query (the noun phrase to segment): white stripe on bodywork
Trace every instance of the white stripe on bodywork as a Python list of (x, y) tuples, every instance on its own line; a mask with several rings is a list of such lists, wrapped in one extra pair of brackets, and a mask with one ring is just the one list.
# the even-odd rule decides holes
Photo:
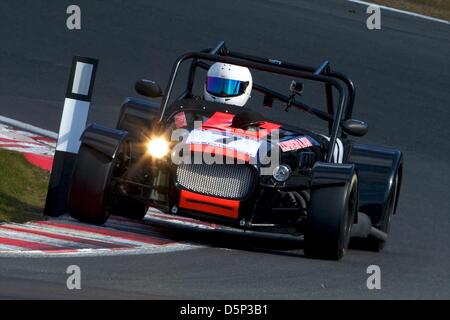
[[(342, 163), (343, 161), (343, 146), (342, 142), (338, 137), (336, 140), (336, 144), (333, 151), (333, 162), (336, 163)], [(328, 136), (322, 135), (321, 136), (323, 137), (329, 141), (330, 141), (330, 138)]]
[(338, 163), (343, 163), (343, 159), (344, 149), (342, 142), (338, 137), (337, 139), (337, 145), (339, 148), (339, 156)]
[[(212, 146), (224, 148), (234, 150), (242, 153), (247, 154), (252, 157), (255, 157), (260, 147), (262, 142), (247, 138), (241, 137), (236, 135), (228, 134), (224, 132), (208, 130), (202, 130), (196, 129), (191, 131), (186, 141), (187, 144), (199, 144)], [(219, 141), (227, 138), (231, 138), (235, 140), (228, 143), (223, 143)]]

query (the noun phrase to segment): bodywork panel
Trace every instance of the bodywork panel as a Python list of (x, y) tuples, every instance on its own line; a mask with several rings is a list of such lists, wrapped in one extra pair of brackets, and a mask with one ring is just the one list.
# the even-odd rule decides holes
[(354, 163), (358, 171), (359, 181), (359, 191), (360, 211), (365, 213), (371, 218), (374, 225), (378, 224), (386, 205), (391, 190), (394, 177), (398, 170), (402, 170), (403, 157), (401, 152), (395, 149), (363, 144), (353, 144), (350, 150), (348, 161)]

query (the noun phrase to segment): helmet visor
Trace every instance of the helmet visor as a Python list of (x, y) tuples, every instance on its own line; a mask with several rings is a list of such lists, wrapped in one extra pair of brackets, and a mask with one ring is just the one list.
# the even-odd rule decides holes
[(206, 84), (206, 90), (211, 94), (220, 97), (231, 97), (238, 96), (244, 93), (249, 83), (248, 81), (242, 81), (236, 80), (226, 79), (215, 77), (207, 77)]

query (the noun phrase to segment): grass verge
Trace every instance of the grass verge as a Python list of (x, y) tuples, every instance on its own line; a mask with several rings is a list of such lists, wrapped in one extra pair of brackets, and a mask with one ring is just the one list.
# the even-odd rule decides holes
[(377, 4), (384, 5), (398, 9), (409, 11), (442, 19), (449, 21), (450, 19), (450, 0), (374, 0), (370, 1)]
[(46, 196), (49, 177), (47, 172), (28, 163), (21, 153), (4, 150), (0, 150), (0, 222), (23, 222), (32, 220), (43, 219), (42, 214)]

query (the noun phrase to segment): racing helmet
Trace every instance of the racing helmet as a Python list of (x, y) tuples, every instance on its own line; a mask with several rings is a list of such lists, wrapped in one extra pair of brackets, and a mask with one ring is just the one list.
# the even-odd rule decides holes
[(241, 106), (241, 107), (245, 105), (250, 97), (252, 86), (252, 76), (248, 68), (235, 65), (216, 62), (208, 70), (204, 88), (204, 99), (208, 101), (216, 102)]

